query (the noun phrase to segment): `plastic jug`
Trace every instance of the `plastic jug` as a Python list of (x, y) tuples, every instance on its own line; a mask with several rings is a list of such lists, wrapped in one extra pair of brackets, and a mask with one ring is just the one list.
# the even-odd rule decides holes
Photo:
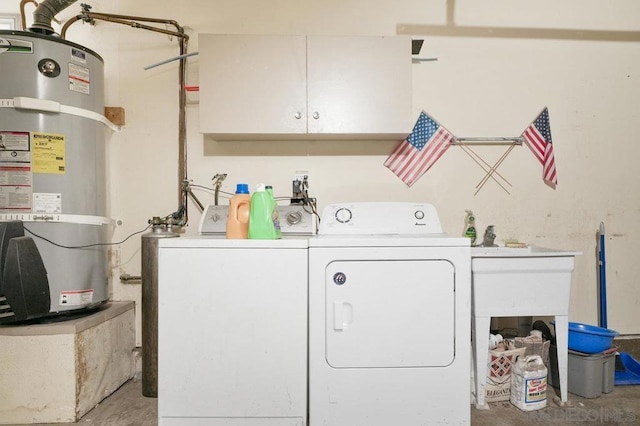
[(244, 239), (248, 238), (248, 233), (251, 198), (247, 184), (237, 184), (237, 188), (234, 196), (230, 199), (229, 206), (229, 211), (226, 226), (226, 237), (229, 239)]
[(282, 235), (279, 212), (277, 208), (277, 203), (273, 194), (273, 189), (271, 185), (267, 185), (265, 188), (267, 193), (270, 195), (273, 204), (273, 208), (272, 219), (274, 223), (274, 226), (276, 234), (276, 238), (281, 239)]
[(274, 203), (270, 194), (267, 192), (264, 184), (258, 184), (255, 191), (251, 197), (250, 213), (249, 218), (248, 239), (277, 239), (276, 230), (274, 224), (273, 217)]
[(519, 357), (516, 362), (512, 371), (510, 400), (512, 404), (524, 411), (531, 411), (541, 409), (546, 407), (547, 399), (547, 369), (539, 355), (529, 355), (525, 357)]

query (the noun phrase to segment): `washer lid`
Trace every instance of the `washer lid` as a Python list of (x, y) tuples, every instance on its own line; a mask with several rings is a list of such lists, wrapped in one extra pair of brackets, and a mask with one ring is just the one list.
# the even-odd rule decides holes
[(169, 238), (164, 238), (159, 240), (158, 244), (160, 248), (185, 248), (236, 249), (240, 250), (247, 249), (307, 249), (308, 245), (308, 237), (291, 237), (280, 239), (268, 239), (263, 240), (253, 239), (227, 239), (222, 236), (217, 237), (213, 236), (187, 236), (189, 237)]

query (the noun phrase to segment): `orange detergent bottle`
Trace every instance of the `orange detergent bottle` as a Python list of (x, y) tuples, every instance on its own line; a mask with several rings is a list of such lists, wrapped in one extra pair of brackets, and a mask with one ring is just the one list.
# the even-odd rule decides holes
[(249, 194), (248, 184), (237, 184), (237, 188), (234, 196), (230, 199), (229, 206), (229, 212), (226, 227), (226, 237), (229, 239), (248, 239), (248, 232), (250, 209), (251, 197)]

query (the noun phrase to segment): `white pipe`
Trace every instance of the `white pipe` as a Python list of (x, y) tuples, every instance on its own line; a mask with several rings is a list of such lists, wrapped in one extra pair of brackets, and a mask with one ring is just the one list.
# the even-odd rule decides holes
[(157, 63), (144, 67), (144, 70), (148, 70), (164, 64), (168, 63), (185, 58), (187, 58), (193, 56), (198, 55), (199, 52), (193, 52), (186, 54), (177, 56)]

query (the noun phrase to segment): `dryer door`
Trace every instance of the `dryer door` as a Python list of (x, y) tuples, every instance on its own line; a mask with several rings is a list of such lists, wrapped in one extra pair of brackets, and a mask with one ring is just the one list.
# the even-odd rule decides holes
[(455, 354), (454, 339), (454, 303), (455, 295), (454, 266), (446, 260), (370, 260), (364, 261), (335, 261), (327, 265), (325, 280), (326, 302), (326, 357), (328, 364), (335, 368), (398, 367), (415, 367), (446, 366), (453, 362)]

